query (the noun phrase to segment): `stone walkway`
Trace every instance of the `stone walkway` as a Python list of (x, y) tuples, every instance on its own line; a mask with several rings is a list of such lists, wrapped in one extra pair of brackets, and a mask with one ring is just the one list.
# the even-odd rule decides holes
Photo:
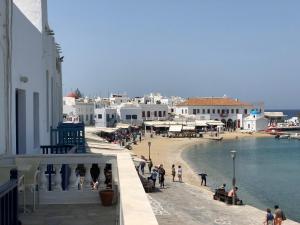
[[(226, 204), (212, 199), (212, 195), (206, 190), (202, 190), (197, 187), (191, 186), (187, 184), (176, 182), (167, 183), (166, 189), (160, 189), (156, 192), (148, 194), (154, 212), (160, 225), (262, 225), (265, 215), (262, 211), (250, 206), (238, 206), (226, 205)], [(300, 224), (289, 220), (284, 221), (283, 225), (291, 225)]]
[(116, 206), (104, 207), (99, 204), (83, 204), (79, 205), (47, 205), (39, 206), (36, 212), (27, 214), (20, 214), (20, 220), (22, 221), (22, 225), (103, 225), (115, 225), (117, 217), (117, 210)]

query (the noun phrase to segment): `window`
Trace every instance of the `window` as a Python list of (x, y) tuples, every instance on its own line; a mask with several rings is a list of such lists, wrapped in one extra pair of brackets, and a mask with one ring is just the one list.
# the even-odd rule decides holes
[(217, 113), (220, 114), (220, 109), (217, 109)]
[(131, 120), (131, 115), (126, 115), (126, 120)]
[(234, 109), (231, 109), (231, 114), (234, 114)]
[(166, 115), (166, 111), (163, 111), (163, 117), (167, 116)]
[(247, 114), (248, 113), (247, 109), (244, 109), (244, 114)]
[(147, 117), (150, 117), (150, 111), (147, 111)]
[(162, 111), (159, 111), (158, 113), (159, 117), (162, 117)]
[(225, 112), (224, 108), (223, 110), (222, 108), (222, 114), (226, 113)]
[(154, 117), (157, 117), (157, 111), (154, 111)]
[(202, 114), (205, 114), (206, 110), (204, 108), (202, 111)]
[(137, 115), (132, 115), (132, 119), (137, 120)]
[(227, 109), (226, 113), (229, 114), (229, 109)]
[(236, 114), (239, 114), (239, 109), (236, 109)]
[(185, 108), (185, 114), (189, 113), (188, 112), (187, 108), (186, 110)]
[(207, 113), (210, 114), (210, 109), (207, 109)]
[(111, 118), (114, 118), (115, 117), (113, 113), (111, 116)]
[(182, 114), (184, 114), (184, 110), (182, 108)]
[(213, 108), (212, 113), (215, 114), (215, 109), (214, 110)]
[(106, 114), (106, 120), (108, 123), (110, 119), (110, 115), (108, 114)]
[(98, 114), (98, 119), (102, 119), (102, 114)]
[(197, 110), (195, 109), (193, 109), (193, 114), (196, 114)]
[(142, 111), (142, 116), (144, 119), (145, 115), (145, 111)]
[(197, 114), (201, 113), (200, 112), (200, 109), (197, 109)]

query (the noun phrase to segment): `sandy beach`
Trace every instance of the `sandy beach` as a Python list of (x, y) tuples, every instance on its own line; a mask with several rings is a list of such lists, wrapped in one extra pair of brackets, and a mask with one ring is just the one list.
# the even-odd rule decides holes
[[(196, 172), (192, 170), (190, 166), (185, 162), (181, 156), (181, 152), (189, 148), (189, 146), (202, 143), (208, 143), (214, 140), (205, 139), (206, 135), (204, 138), (169, 138), (158, 136), (154, 136), (150, 139), (150, 135), (146, 135), (143, 139), (141, 143), (133, 146), (133, 153), (137, 155), (137, 157), (145, 156), (147, 159), (149, 154), (148, 149), (148, 142), (151, 141), (151, 147), (150, 156), (152, 160), (154, 165), (163, 164), (166, 171), (166, 179), (171, 181), (171, 168), (172, 164), (176, 164), (176, 169), (180, 164), (183, 169), (183, 181), (188, 184), (195, 185), (204, 189), (209, 189), (200, 185), (200, 179)], [(249, 134), (237, 132), (229, 132), (221, 135), (225, 141), (226, 140), (237, 139), (249, 137), (270, 137), (270, 135), (265, 133), (257, 133)]]

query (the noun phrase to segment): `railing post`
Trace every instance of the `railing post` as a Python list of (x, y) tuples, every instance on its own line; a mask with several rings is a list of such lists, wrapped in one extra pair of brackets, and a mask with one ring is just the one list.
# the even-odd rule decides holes
[(70, 164), (69, 167), (70, 165), (71, 173), (69, 182), (70, 184), (69, 189), (76, 190), (78, 190), (78, 179), (76, 175), (77, 164)]
[(84, 188), (88, 190), (91, 189), (91, 185), (92, 179), (90, 171), (92, 166), (91, 164), (84, 164), (85, 168), (85, 172), (84, 183)]
[[(41, 177), (40, 179), (41, 185), (40, 189), (43, 190), (47, 190), (48, 188), (48, 184), (47, 186), (48, 180), (45, 173), (47, 169), (47, 165), (46, 164), (42, 164), (40, 165), (41, 173)], [(50, 172), (49, 175), (50, 176), (51, 176)]]
[(101, 163), (102, 164), (99, 164), (100, 171), (99, 180), (99, 187), (100, 189), (104, 189), (106, 188), (105, 179), (106, 181), (105, 173), (104, 168), (105, 170), (105, 164)]
[(55, 169), (54, 185), (54, 190), (58, 191), (62, 191), (62, 185), (61, 187), (62, 180), (61, 175), (60, 171), (61, 173), (61, 166), (63, 165), (59, 164), (55, 164), (53, 165)]

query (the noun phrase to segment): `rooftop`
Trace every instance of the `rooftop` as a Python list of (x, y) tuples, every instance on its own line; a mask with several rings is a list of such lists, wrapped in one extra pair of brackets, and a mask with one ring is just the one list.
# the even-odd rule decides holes
[(250, 103), (242, 102), (237, 99), (234, 99), (226, 97), (205, 97), (203, 98), (190, 98), (183, 102), (177, 105), (178, 106), (252, 106)]

